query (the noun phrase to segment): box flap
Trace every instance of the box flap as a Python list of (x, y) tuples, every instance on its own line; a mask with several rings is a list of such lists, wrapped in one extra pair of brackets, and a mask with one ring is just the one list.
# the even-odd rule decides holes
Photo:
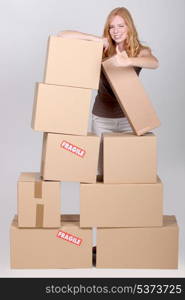
[(113, 132), (109, 133), (103, 133), (103, 135), (105, 138), (108, 137), (120, 137), (122, 136), (127, 137), (131, 137), (140, 138), (144, 137), (148, 136), (146, 137), (152, 136), (150, 137), (155, 137), (155, 134), (151, 132), (145, 133), (144, 135), (140, 136), (135, 135), (135, 133), (131, 132)]
[(80, 218), (80, 215), (77, 215), (67, 214), (65, 215), (61, 215), (61, 220), (62, 224), (64, 222), (79, 222)]
[(41, 177), (39, 172), (24, 172), (20, 174), (19, 181), (28, 182), (32, 182), (36, 181), (41, 180)]
[(176, 227), (178, 226), (177, 221), (175, 215), (164, 215), (163, 218), (163, 227)]

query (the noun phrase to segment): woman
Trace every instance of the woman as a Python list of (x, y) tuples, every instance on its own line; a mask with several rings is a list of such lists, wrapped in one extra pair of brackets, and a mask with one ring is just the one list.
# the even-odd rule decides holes
[[(125, 7), (118, 7), (111, 11), (107, 18), (104, 28), (103, 38), (75, 31), (64, 31), (59, 33), (58, 35), (65, 38), (76, 38), (95, 41), (103, 40), (104, 49), (103, 54), (103, 59), (110, 57), (113, 55), (117, 54), (117, 66), (127, 67), (128, 66), (133, 67), (138, 76), (142, 68), (154, 69), (158, 67), (158, 61), (156, 57), (154, 57), (149, 47), (144, 46), (140, 43), (136, 29), (130, 12)], [(101, 72), (100, 81), (98, 93), (96, 97), (92, 112), (92, 131), (101, 137), (100, 153), (99, 157), (98, 174), (103, 176), (103, 155), (102, 132), (119, 132), (132, 131), (127, 119), (114, 95), (112, 90), (102, 71)]]

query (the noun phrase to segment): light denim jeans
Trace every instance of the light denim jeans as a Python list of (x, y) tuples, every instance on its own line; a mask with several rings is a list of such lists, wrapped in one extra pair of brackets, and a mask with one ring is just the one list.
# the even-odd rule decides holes
[(101, 176), (103, 176), (103, 138), (102, 133), (109, 132), (131, 132), (133, 131), (126, 117), (118, 118), (106, 118), (97, 116), (92, 114), (92, 132), (101, 137), (100, 146), (99, 156), (98, 165), (98, 170), (97, 174)]

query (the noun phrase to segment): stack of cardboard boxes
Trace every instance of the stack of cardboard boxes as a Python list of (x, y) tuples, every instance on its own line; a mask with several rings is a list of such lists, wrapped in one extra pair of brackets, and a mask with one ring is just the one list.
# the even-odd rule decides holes
[(36, 85), (32, 122), (32, 129), (40, 131), (44, 131), (41, 167), (41, 173), (22, 173), (18, 182), (18, 216), (13, 221), (11, 228), (11, 268), (87, 268), (92, 267), (92, 228), (83, 229), (79, 228), (79, 215), (60, 215), (60, 200), (61, 196), (60, 181), (78, 181), (90, 183), (95, 183), (98, 160), (100, 138), (88, 132), (88, 121), (92, 89), (98, 89), (103, 46), (102, 42), (91, 42), (71, 39), (67, 40), (53, 36), (49, 38), (44, 82)]
[[(100, 137), (88, 132), (88, 120), (92, 89), (98, 89), (103, 46), (102, 42), (98, 42), (50, 37), (49, 41), (44, 81), (36, 86), (32, 123), (33, 130), (44, 131), (41, 167), (41, 173), (22, 173), (18, 181), (18, 215), (14, 219), (11, 226), (11, 268), (92, 268), (92, 228), (97, 227), (96, 267), (101, 268), (177, 268), (178, 252), (178, 227), (174, 216), (163, 216), (163, 198), (162, 183), (157, 174), (157, 151), (155, 134), (146, 132), (158, 126), (159, 122), (139, 80), (131, 68), (125, 69), (115, 67), (113, 59), (109, 59), (103, 63), (103, 69), (121, 106), (126, 114), (135, 133), (120, 133), (104, 134), (104, 172), (103, 181), (97, 182), (97, 170), (100, 141)], [(60, 181), (75, 181), (80, 182), (80, 215), (60, 215)], [(123, 80), (120, 85), (120, 71)], [(127, 96), (122, 100), (122, 94)], [(139, 103), (143, 109), (138, 109)]]
[(163, 216), (163, 186), (161, 181), (157, 174), (157, 147), (156, 136), (152, 133), (148, 131), (160, 125), (160, 123), (144, 89), (136, 74), (132, 68), (122, 68), (116, 66), (115, 56), (103, 62), (103, 69), (106, 77), (110, 84), (119, 103), (130, 122), (133, 132), (121, 133), (105, 133), (103, 147), (103, 171), (104, 181), (93, 184), (81, 184), (81, 195), (80, 227), (97, 227), (96, 268), (148, 268), (171, 269), (177, 268), (178, 264), (178, 228), (175, 216)]

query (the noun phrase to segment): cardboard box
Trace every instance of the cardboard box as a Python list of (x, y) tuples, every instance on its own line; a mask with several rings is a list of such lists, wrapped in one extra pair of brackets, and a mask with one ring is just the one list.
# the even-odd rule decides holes
[(32, 127), (34, 130), (48, 132), (69, 134), (80, 135), (87, 135), (88, 125), (89, 112), (91, 99), (91, 90), (71, 87), (51, 85), (40, 83), (36, 85), (35, 99), (33, 107), (32, 122)]
[(60, 182), (50, 181), (45, 181), (41, 180), (40, 173), (28, 172), (30, 173), (21, 173), (18, 182), (17, 186), (18, 192), (18, 227), (60, 227)]
[(103, 41), (89, 41), (77, 39), (68, 39), (54, 36), (50, 36), (48, 44), (48, 51), (46, 61), (44, 81), (45, 83), (52, 84), (77, 87), (92, 89), (98, 89), (101, 65), (103, 46)]
[(163, 208), (163, 188), (161, 180), (158, 178), (157, 183), (149, 184), (106, 184), (102, 183), (90, 184), (80, 184), (80, 227), (137, 227), (162, 226)]
[(157, 153), (156, 136), (152, 133), (148, 133), (142, 136), (137, 136), (132, 133), (105, 133), (103, 142), (104, 144), (103, 148), (104, 154), (103, 153), (104, 159), (104, 183), (154, 183), (157, 181)]
[(15, 218), (12, 223), (10, 231), (10, 239), (11, 261), (11, 268), (16, 269), (44, 269), (83, 268), (88, 268), (92, 267), (92, 229), (80, 229), (79, 224), (79, 216), (71, 215), (66, 215), (61, 217), (61, 227), (58, 229), (45, 228), (39, 229), (33, 228), (26, 229), (18, 228), (17, 218)]
[(141, 135), (155, 128), (160, 126), (160, 122), (146, 92), (145, 91), (140, 80), (132, 67), (119, 67), (115, 65), (116, 56), (111, 57), (113, 58), (108, 59), (102, 63), (103, 69), (106, 77), (109, 82), (116, 97), (123, 111), (126, 115), (136, 135)]
[(96, 178), (97, 170), (99, 149), (100, 141), (100, 137), (90, 133), (86, 136), (82, 136), (66, 135), (59, 134), (45, 133), (43, 139), (43, 148), (41, 169), (41, 173), (44, 180), (55, 180), (66, 181), (83, 182), (92, 183), (96, 182)]
[(97, 229), (97, 245), (96, 268), (130, 268), (137, 269), (135, 268), (146, 269), (176, 269), (178, 266), (178, 227), (175, 216), (164, 216), (163, 221), (163, 226), (161, 227), (127, 228)]

